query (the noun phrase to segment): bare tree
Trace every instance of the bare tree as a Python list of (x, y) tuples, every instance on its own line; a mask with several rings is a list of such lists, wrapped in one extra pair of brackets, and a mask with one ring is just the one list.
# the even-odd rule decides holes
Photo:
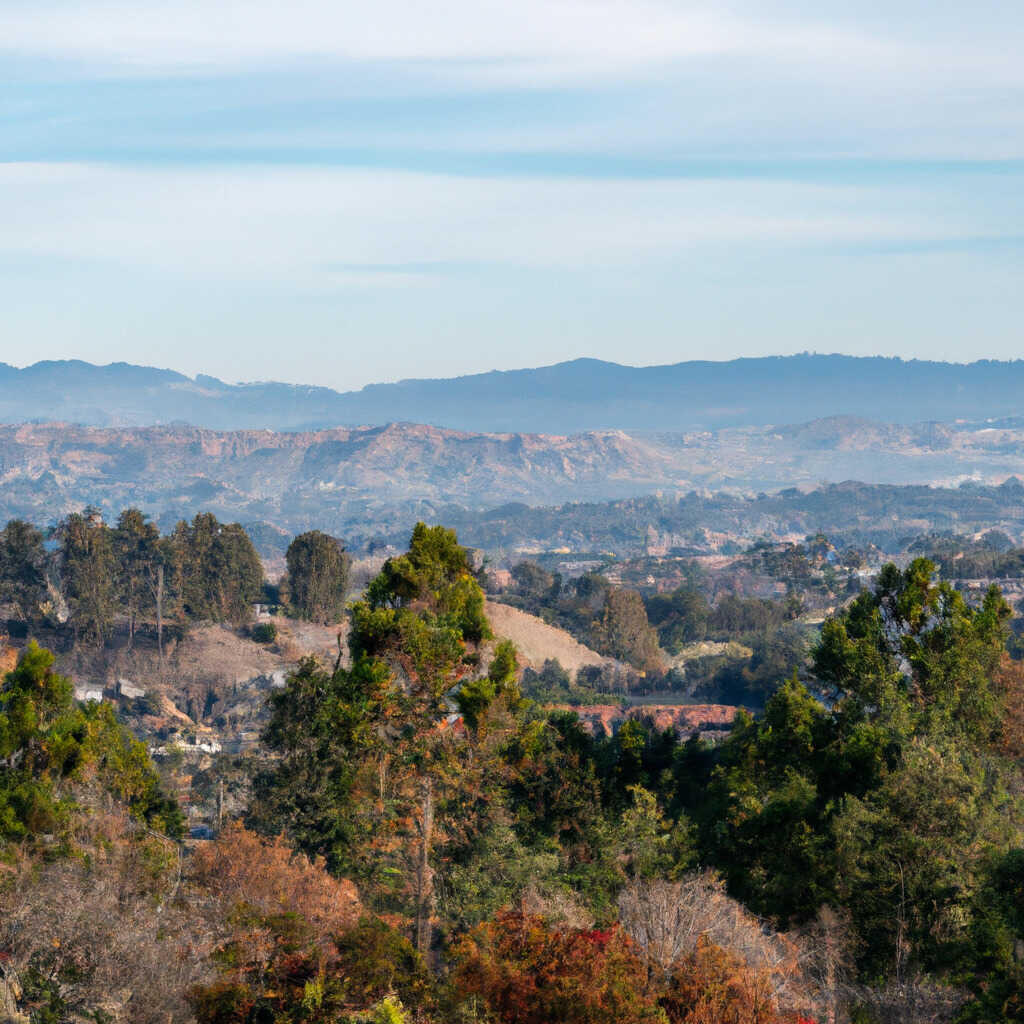
[(874, 1020), (881, 1024), (951, 1024), (966, 1000), (965, 994), (960, 990), (938, 986), (920, 979), (911, 979), (876, 988), (849, 986), (846, 991), (848, 1002), (866, 1007)]
[(847, 984), (853, 974), (854, 962), (853, 952), (854, 932), (847, 913), (825, 906), (820, 909), (814, 921), (802, 929), (800, 936), (800, 970), (817, 992), (818, 1012), (822, 1024), (839, 1024), (845, 1001)]
[(25, 856), (11, 866), (11, 884), (0, 887), (0, 947), (8, 953), (6, 987), (10, 993), (29, 973), (57, 995), (71, 1015), (87, 1017), (100, 1013), (141, 1024), (174, 1024), (191, 1019), (183, 997), (188, 988), (207, 976), (208, 966), (199, 949), (193, 918), (175, 898), (180, 877), (176, 843), (153, 834), (141, 834), (124, 814), (95, 815), (91, 828), (105, 841), (96, 843), (89, 858), (65, 858), (46, 865)]
[(661, 880), (638, 880), (626, 886), (619, 898), (620, 923), (644, 952), (653, 968), (666, 974), (684, 957), (695, 951), (701, 939), (712, 942), (739, 957), (750, 968), (767, 981), (778, 1004), (786, 1010), (810, 1009), (815, 1005), (814, 995), (800, 969), (801, 949), (796, 937), (777, 932), (726, 894), (723, 882), (714, 871), (693, 872), (676, 882)]

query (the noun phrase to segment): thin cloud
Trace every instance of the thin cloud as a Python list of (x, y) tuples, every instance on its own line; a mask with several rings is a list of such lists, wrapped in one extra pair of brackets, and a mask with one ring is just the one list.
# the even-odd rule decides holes
[(410, 4), (404, 0), (383, 0), (370, 10), (364, 3), (299, 0), (286, 5), (259, 0), (111, 2), (83, 4), (47, 1), (31, 5), (7, 5), (0, 10), (0, 51), (105, 63), (109, 70), (158, 69), (184, 71), (325, 58), (357, 62), (386, 60), (448, 62), (451, 77), (496, 83), (541, 81), (652, 72), (654, 66), (694, 57), (769, 54), (779, 60), (827, 59), (874, 64), (912, 59), (914, 46), (814, 19), (777, 26), (761, 16), (731, 14), (720, 5), (671, 3), (658, 0), (448, 0), (429, 5)]
[(664, 262), (680, 251), (706, 245), (833, 246), (868, 242), (918, 245), (976, 236), (979, 211), (940, 213), (945, 197), (865, 186), (831, 186), (750, 180), (581, 181), (558, 179), (489, 179), (323, 168), (125, 168), (89, 165), (0, 164), (0, 217), (6, 228), (2, 249), (112, 265), (125, 264), (183, 277), (264, 280), (317, 288), (346, 276), (378, 282), (389, 275), (373, 268), (401, 268), (400, 282), (425, 278), (431, 265), (473, 265), (584, 269)]

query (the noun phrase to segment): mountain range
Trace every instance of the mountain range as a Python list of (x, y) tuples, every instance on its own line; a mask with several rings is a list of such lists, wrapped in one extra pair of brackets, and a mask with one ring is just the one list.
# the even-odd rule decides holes
[(191, 378), (177, 372), (121, 363), (98, 366), (76, 360), (41, 362), (21, 369), (0, 363), (0, 423), (56, 421), (95, 426), (146, 426), (176, 423), (221, 430), (317, 430), (331, 427), (413, 422), (471, 432), (523, 432), (565, 435), (590, 431), (681, 432), (804, 422), (824, 417), (856, 416), (888, 423), (995, 419), (1019, 415), (1024, 393), (1024, 361), (958, 364), (873, 357), (804, 354), (795, 356), (684, 362), (666, 366), (634, 367), (591, 359), (579, 359), (541, 368), (491, 372), (448, 379), (404, 380), (341, 393), (324, 387), (269, 383), (230, 384), (204, 375)]
[(537, 506), (616, 500), (660, 493), (668, 497), (711, 492), (749, 495), (854, 479), (880, 484), (996, 484), (1024, 472), (1024, 424), (975, 427), (963, 424), (888, 425), (851, 417), (838, 417), (785, 428), (747, 427), (698, 432), (631, 435), (621, 431), (593, 431), (570, 436), (520, 433), (475, 433), (411, 424), (304, 431), (220, 431), (184, 426), (140, 427), (87, 427), (64, 424), (0, 425), (0, 521), (19, 516), (44, 525), (87, 504), (97, 505), (111, 518), (128, 505), (140, 507), (166, 527), (203, 510), (265, 529), (268, 550), (292, 534), (308, 528), (328, 529), (351, 540), (404, 533), (418, 518), (454, 522), (509, 503)]

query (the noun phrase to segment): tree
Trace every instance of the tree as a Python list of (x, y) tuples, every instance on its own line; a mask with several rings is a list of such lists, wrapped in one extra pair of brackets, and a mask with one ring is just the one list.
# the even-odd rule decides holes
[(656, 633), (650, 626), (642, 599), (638, 592), (630, 590), (611, 589), (607, 595), (601, 620), (596, 630), (600, 648), (613, 657), (623, 660), (644, 671), (658, 671), (661, 667), (662, 661)]
[(528, 561), (522, 561), (512, 568), (511, 573), (518, 593), (527, 599), (540, 600), (549, 595), (555, 582), (555, 576), (545, 570), (534, 562)]
[(934, 583), (935, 566), (925, 558), (917, 558), (903, 572), (892, 565), (884, 566), (873, 592), (862, 592), (845, 612), (827, 620), (813, 655), (815, 675), (843, 699), (848, 713), (887, 717), (910, 711), (926, 726), (965, 732), (989, 742), (999, 731), (1000, 706), (991, 683), (1005, 648), (1010, 610), (997, 587), (991, 586), (979, 608), (971, 608), (947, 582)]
[(46, 569), (47, 558), (41, 533), (28, 523), (18, 519), (9, 521), (0, 534), (0, 599), (11, 602), (16, 608), (21, 619), (26, 622), (32, 622), (40, 613), (40, 609), (47, 597)]
[(630, 940), (617, 927), (604, 931), (575, 929), (559, 930), (549, 927), (541, 918), (516, 911), (504, 911), (466, 936), (453, 952), (452, 991), (457, 1004), (477, 998), (501, 1024), (549, 1024), (554, 1020), (569, 1024), (653, 1024), (664, 1020), (647, 989), (645, 970)]
[(287, 589), (292, 609), (299, 617), (326, 625), (337, 622), (343, 614), (351, 560), (339, 539), (315, 530), (298, 535), (290, 544), (286, 554), (287, 567)]
[(311, 861), (279, 837), (265, 839), (236, 822), (227, 826), (215, 841), (203, 845), (194, 854), (190, 867), (191, 880), (201, 887), (205, 895), (218, 900), (225, 922), (239, 905), (246, 905), (266, 915), (297, 912), (312, 926), (316, 942), (326, 944), (357, 923), (363, 911), (353, 883), (331, 877), (321, 859)]
[[(86, 812), (76, 815), (73, 849), (47, 843), (39, 855), (30, 855), (24, 844), (4, 854), (4, 884), (0, 886), (0, 1017), (7, 1011), (13, 1020), (42, 1022), (123, 1019), (143, 1024), (187, 1024), (192, 1018), (184, 999), (187, 989), (208, 974), (208, 963), (200, 951), (204, 937), (195, 906), (186, 907), (175, 898), (181, 883), (177, 844), (144, 829), (119, 806), (99, 801)], [(13, 1003), (5, 1005), (5, 989)]]
[(75, 634), (95, 643), (103, 643), (110, 635), (117, 606), (115, 585), (117, 569), (110, 529), (106, 526), (97, 510), (88, 507), (84, 512), (71, 514), (57, 527), (61, 543), (61, 573)]
[(1006, 756), (1020, 760), (1024, 759), (1024, 663), (1012, 660), (1008, 655), (1004, 655), (993, 678), (993, 687), (1002, 709), (1002, 719), (1000, 731), (995, 744), (998, 751)]
[(834, 787), (842, 789), (849, 776), (861, 775), (857, 783), (868, 787), (878, 774), (877, 753), (866, 735), (858, 746), (856, 763), (831, 762), (835, 732), (828, 711), (793, 677), (772, 696), (760, 721), (740, 716), (725, 744), (713, 774), (706, 801), (699, 811), (703, 844), (727, 878), (733, 893), (760, 912), (784, 921), (809, 919), (832, 894), (834, 867), (829, 850), (827, 821)]
[[(736, 997), (740, 1006), (756, 992), (757, 997), (745, 1012), (755, 1015), (738, 1019), (760, 1020), (756, 1013), (775, 1012), (775, 1007), (805, 1008), (814, 1000), (800, 971), (801, 946), (792, 935), (775, 932), (728, 895), (722, 880), (714, 871), (694, 871), (673, 882), (657, 879), (636, 879), (627, 884), (618, 899), (620, 922), (650, 967), (655, 983), (667, 986), (675, 1007), (669, 1014), (671, 1019), (699, 1019), (679, 1015), (696, 1011), (704, 999), (721, 998), (712, 994), (721, 980), (720, 970), (729, 961), (739, 981)], [(723, 1006), (720, 1019), (711, 1015), (710, 1020), (733, 1020)], [(706, 987), (703, 997), (694, 992), (694, 986)], [(689, 1000), (679, 998), (689, 989)], [(704, 970), (715, 964), (715, 970)]]
[[(304, 851), (326, 855), (332, 870), (344, 869), (363, 884), (378, 906), (410, 915), (415, 922), (416, 948), (423, 954), (431, 947), (437, 871), (436, 849), (467, 829), (483, 806), (481, 764), (466, 757), (467, 739), (450, 725), (452, 702), (479, 662), (479, 643), (492, 635), (483, 610), (483, 595), (453, 531), (417, 525), (406, 554), (389, 560), (367, 589), (366, 599), (354, 604), (349, 642), (354, 664), (329, 673), (306, 661), (274, 703), (274, 712), (264, 739), (282, 757), (275, 769), (258, 779), (253, 821), (266, 830), (285, 827)], [(499, 646), (499, 654), (477, 695), (487, 699), (473, 705), (478, 716), (490, 714), (489, 706), (499, 696), (515, 701), (515, 652)]]
[(847, 796), (831, 827), (836, 838), (838, 895), (851, 914), (865, 947), (864, 960), (880, 972), (888, 970), (897, 984), (912, 981), (917, 974), (948, 967), (958, 954), (990, 851), (1006, 848), (1021, 825), (1020, 811), (981, 758), (962, 741), (935, 735), (915, 738), (904, 748), (899, 765), (862, 797)]
[(920, 973), (951, 971), (968, 928), (982, 864), (991, 851), (1007, 849), (1021, 829), (1021, 807), (1011, 794), (1015, 782), (991, 751), (1005, 746), (1009, 735), (1001, 720), (1015, 689), (1011, 679), (998, 676), (1005, 634), (1006, 602), (992, 589), (977, 608), (967, 605), (960, 594), (933, 580), (932, 564), (919, 558), (902, 571), (890, 566), (883, 571), (873, 592), (861, 594), (844, 613), (826, 621), (812, 657), (820, 688), (831, 697), (828, 709), (793, 678), (772, 697), (760, 722), (741, 718), (723, 747), (700, 816), (704, 848), (725, 873), (734, 893), (779, 921), (808, 921), (822, 904), (846, 908), (861, 941), (859, 969), (913, 988)]
[(190, 619), (243, 624), (251, 618), (251, 606), (260, 598), (263, 582), (263, 569), (258, 555), (244, 529), (238, 524), (222, 524), (210, 513), (196, 515), (191, 524), (179, 522), (171, 538), (171, 554), (183, 611)]
[(32, 642), (23, 650), (16, 668), (6, 676), (0, 692), (0, 851), (8, 841), (33, 841), (44, 836), (51, 842), (65, 839), (75, 822), (76, 796), (97, 792), (120, 801), (133, 815), (158, 831), (178, 837), (183, 830), (183, 819), (175, 801), (165, 795), (145, 747), (119, 725), (110, 704), (73, 705), (71, 680), (53, 671), (54, 654)]
[(352, 628), (355, 638), (366, 645), (366, 653), (374, 653), (378, 644), (402, 631), (402, 617), (392, 614), (416, 604), (424, 604), (432, 624), (455, 630), (466, 641), (477, 643), (492, 637), (484, 612), (484, 596), (473, 574), (467, 551), (459, 545), (454, 531), (440, 526), (430, 527), (418, 522), (413, 531), (408, 552), (404, 555), (389, 559), (367, 589), (365, 601), (356, 605), (357, 617)]
[(244, 904), (235, 912), (233, 933), (215, 949), (222, 968), (214, 983), (195, 986), (188, 993), (189, 1004), (199, 1024), (246, 1024), (257, 1021), (271, 1021), (283, 1024), (334, 1024), (347, 1006), (344, 979), (337, 970), (334, 950), (317, 945), (313, 928), (299, 913), (263, 914)]
[(672, 653), (677, 653), (686, 644), (698, 642), (705, 638), (711, 610), (703, 594), (684, 585), (670, 594), (656, 594), (647, 601), (647, 612), (651, 625), (657, 628), (661, 646)]
[(639, 785), (633, 785), (629, 788), (633, 799), (632, 805), (624, 811), (618, 831), (618, 847), (627, 872), (631, 878), (674, 877), (694, 861), (694, 838), (689, 824), (684, 817), (673, 823), (665, 818), (654, 794)]
[(698, 940), (695, 949), (675, 964), (659, 1003), (671, 1024), (782, 1024), (785, 1019), (779, 1014), (768, 979), (762, 974), (752, 970), (735, 954), (714, 944), (705, 935)]
[(271, 718), (263, 736), (264, 744), (280, 757), (273, 767), (258, 774), (254, 781), (255, 798), (250, 813), (250, 822), (264, 833), (275, 835), (284, 830), (304, 853), (325, 858), (330, 871), (364, 880), (374, 872), (365, 855), (373, 820), (372, 810), (360, 800), (360, 787), (370, 782), (362, 768), (384, 741), (373, 722), (385, 723), (391, 714), (391, 675), (385, 666), (365, 660), (329, 673), (312, 658), (303, 660), (284, 688), (271, 696)]
[(32, 641), (19, 656), (16, 668), (6, 676), (0, 694), (0, 850), (5, 841), (44, 835), (60, 838), (73, 823), (77, 795), (97, 790), (122, 802), (132, 814), (168, 835), (179, 837), (184, 825), (177, 803), (164, 794), (160, 778), (144, 747), (118, 721), (110, 704), (74, 706), (72, 680), (53, 671), (54, 654)]
[(464, 682), (456, 695), (456, 702), (468, 726), (472, 729), (477, 729), (485, 712), (497, 698), (503, 699), (509, 707), (515, 709), (520, 705), (522, 699), (517, 681), (518, 665), (516, 649), (512, 641), (502, 640), (496, 646), (494, 654), (486, 676)]
[(1024, 849), (1019, 848), (992, 856), (984, 871), (983, 881), (975, 897), (971, 932), (967, 944), (967, 954), (970, 964), (967, 980), (975, 996), (964, 1012), (964, 1020), (981, 1024), (997, 1020), (1012, 1024), (1024, 1023)]
[[(119, 598), (128, 615), (129, 643), (133, 642), (139, 617), (156, 597), (153, 585), (154, 578), (162, 569), (159, 530), (137, 509), (126, 509), (120, 515), (112, 535), (113, 552), (118, 565), (117, 586)], [(162, 626), (162, 607), (158, 610), (159, 626)]]

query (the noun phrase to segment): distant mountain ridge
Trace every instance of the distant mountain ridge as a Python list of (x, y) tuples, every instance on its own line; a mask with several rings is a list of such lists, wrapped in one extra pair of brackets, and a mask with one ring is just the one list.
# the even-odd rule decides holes
[(270, 383), (229, 384), (201, 374), (194, 379), (173, 371), (122, 363), (98, 366), (80, 361), (41, 362), (22, 369), (0, 363), (0, 422), (58, 421), (95, 426), (144, 426), (179, 423), (219, 430), (313, 430), (333, 427), (413, 422), (472, 432), (523, 432), (567, 435), (591, 431), (674, 432), (789, 423), (848, 416), (900, 424), (963, 419), (976, 421), (1020, 416), (1024, 402), (1024, 360), (961, 364), (876, 357), (806, 355), (739, 359), (726, 362), (693, 361), (655, 367), (633, 367), (592, 359), (579, 359), (540, 368), (490, 372), (448, 379), (421, 379), (369, 385), (358, 391), (340, 392), (324, 387)]
[[(0, 425), (0, 523), (17, 516), (47, 525), (66, 513), (94, 503), (112, 518), (124, 507), (137, 506), (168, 527), (203, 510), (267, 530), (265, 548), (275, 548), (285, 536), (312, 528), (326, 529), (352, 540), (406, 531), (417, 519), (463, 523), (466, 510), (477, 514), (509, 504), (533, 506), (590, 503), (661, 493), (669, 496), (717, 492), (752, 494), (852, 480), (891, 484), (1001, 483), (1011, 476), (1024, 476), (1024, 426), (975, 428), (959, 424), (888, 425), (849, 417), (837, 417), (786, 428), (748, 427), (639, 436), (613, 430), (564, 435), (466, 432), (410, 423), (313, 431), (215, 430), (185, 426), (116, 428), (42, 424)], [(580, 540), (569, 535), (562, 541), (575, 549)]]

